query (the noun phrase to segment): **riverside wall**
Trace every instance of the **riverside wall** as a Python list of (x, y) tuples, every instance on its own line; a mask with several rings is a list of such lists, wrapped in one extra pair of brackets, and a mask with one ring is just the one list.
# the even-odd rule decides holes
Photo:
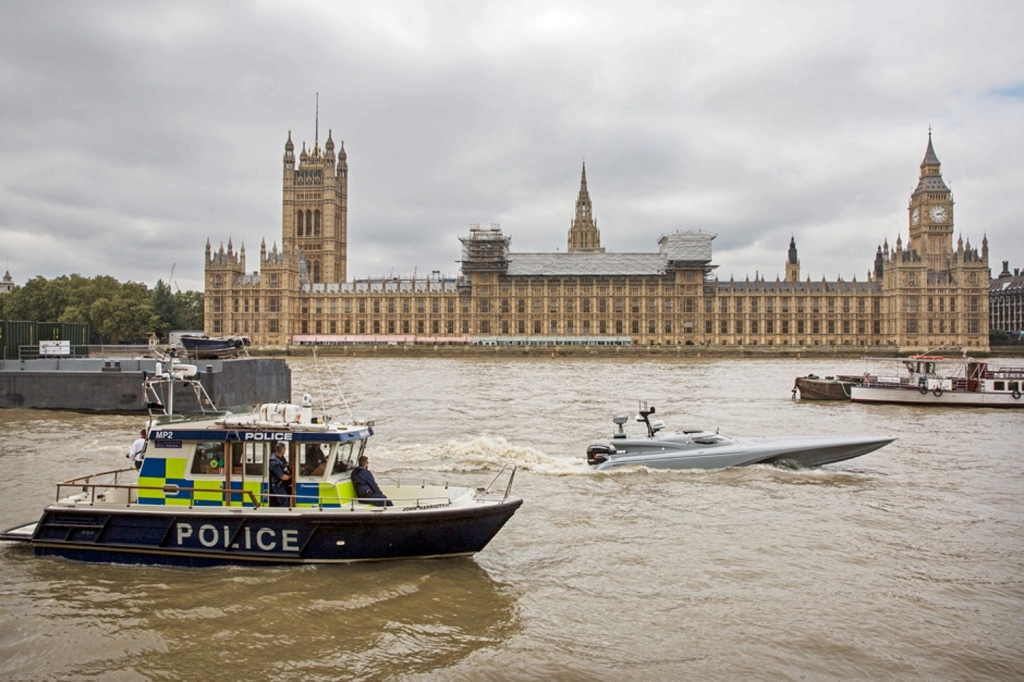
[[(815, 358), (856, 359), (868, 357), (889, 358), (909, 354), (893, 346), (662, 346), (487, 346), (463, 345), (382, 345), (354, 344), (350, 345), (302, 345), (249, 347), (249, 353), (254, 356), (287, 357), (307, 357), (315, 355), (327, 357), (446, 358), (547, 358), (551, 357), (677, 359), (744, 358), (774, 359), (779, 358)], [(970, 356), (978, 358), (1001, 357), (1024, 358), (1024, 345), (975, 350), (968, 349)], [(962, 350), (945, 350), (948, 357), (957, 357)]]

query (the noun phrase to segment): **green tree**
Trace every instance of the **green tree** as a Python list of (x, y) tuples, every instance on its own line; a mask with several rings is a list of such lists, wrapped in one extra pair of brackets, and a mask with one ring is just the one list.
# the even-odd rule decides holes
[(71, 291), (70, 279), (64, 276), (50, 280), (37, 276), (29, 280), (22, 286), (8, 294), (11, 298), (4, 307), (8, 319), (32, 321), (57, 321), (67, 304)]
[(160, 325), (160, 319), (154, 312), (151, 298), (147, 287), (140, 283), (129, 282), (123, 285), (114, 298), (101, 298), (92, 303), (89, 310), (90, 318), (95, 325), (94, 330), (111, 343), (118, 343), (124, 340), (143, 340)]
[(161, 320), (161, 325), (157, 333), (163, 335), (170, 330), (194, 330), (203, 328), (203, 296), (201, 292), (188, 291), (172, 293), (170, 285), (158, 280), (152, 292), (153, 306), (155, 312)]
[(168, 330), (177, 328), (178, 306), (170, 286), (161, 280), (157, 281), (152, 293), (153, 308), (155, 313), (160, 319), (160, 328), (155, 332), (162, 336), (166, 334)]
[(176, 328), (190, 330), (202, 330), (204, 327), (204, 296), (203, 292), (195, 291), (189, 291), (175, 293), (175, 297), (178, 301), (178, 313), (179, 315)]
[(91, 278), (74, 274), (49, 280), (37, 276), (0, 299), (0, 319), (48, 322), (68, 322), (88, 324), (93, 334), (114, 344), (123, 340), (144, 340), (151, 332), (164, 337), (170, 329), (202, 329), (204, 314), (203, 293), (194, 291), (172, 292), (170, 285), (159, 280), (152, 291), (145, 284), (133, 282), (121, 283), (111, 276), (102, 275)]

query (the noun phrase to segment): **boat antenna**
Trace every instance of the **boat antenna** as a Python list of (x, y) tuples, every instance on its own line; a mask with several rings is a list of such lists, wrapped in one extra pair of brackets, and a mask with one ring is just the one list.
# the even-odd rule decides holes
[(321, 413), (326, 417), (327, 414), (325, 400), (325, 394), (322, 387), (320, 370), (316, 351), (316, 347), (315, 343), (312, 347), (313, 351), (314, 364), (316, 373), (318, 387), (321, 403)]
[(337, 380), (329, 363), (325, 363), (325, 366), (335, 385), (337, 392), (349, 414), (350, 423), (355, 423), (355, 418)]

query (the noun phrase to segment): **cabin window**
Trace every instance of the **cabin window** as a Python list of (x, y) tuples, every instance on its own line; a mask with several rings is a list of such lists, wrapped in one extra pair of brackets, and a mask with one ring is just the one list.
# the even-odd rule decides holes
[(325, 470), (329, 448), (326, 444), (322, 445), (318, 443), (310, 443), (301, 447), (299, 455), (299, 470), (301, 476), (317, 477), (322, 476)]
[(250, 443), (231, 443), (232, 478), (236, 478), (240, 476), (262, 478), (264, 471), (264, 462), (266, 461), (268, 444), (248, 442)]
[(224, 442), (202, 442), (196, 444), (191, 471), (192, 474), (200, 474), (223, 475), (224, 471)]
[(1015, 381), (1010, 381), (1012, 382), (1008, 382), (1008, 386), (1007, 390), (1012, 392), (1013, 391), (1020, 391), (1020, 386), (1019, 382)]
[[(355, 461), (354, 455), (355, 451), (354, 442), (347, 442), (338, 445), (332, 470), (332, 474), (337, 474), (345, 472), (354, 467)], [(361, 454), (366, 441), (360, 441), (361, 445), (359, 452)]]
[(993, 384), (993, 391), (1006, 391), (1006, 385), (1004, 381), (995, 381)]

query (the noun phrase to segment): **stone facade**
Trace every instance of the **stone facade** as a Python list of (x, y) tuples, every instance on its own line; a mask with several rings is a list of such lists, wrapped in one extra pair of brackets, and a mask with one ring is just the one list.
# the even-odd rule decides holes
[(499, 226), (475, 227), (462, 239), (461, 275), (345, 281), (347, 249), (347, 161), (343, 147), (336, 158), (330, 136), (322, 152), (317, 141), (309, 154), (304, 147), (296, 170), (290, 133), (284, 155), (282, 248), (260, 246), (260, 270), (247, 273), (244, 249), (206, 247), (206, 332), (211, 335), (246, 334), (257, 344), (393, 342), (526, 344), (531, 343), (624, 343), (649, 345), (887, 346), (903, 351), (948, 347), (988, 348), (988, 244), (984, 239), (980, 251), (959, 239), (953, 248), (953, 201), (929, 137), (918, 186), (908, 201), (908, 241), (879, 247), (866, 280), (801, 281), (796, 241), (791, 239), (785, 263), (785, 278), (720, 281), (713, 276), (712, 234), (685, 230), (661, 237), (655, 252), (607, 253), (600, 243), (584, 168), (566, 252), (516, 253)]
[(1024, 331), (1024, 276), (1017, 267), (1010, 273), (1009, 261), (1003, 261), (1003, 268), (997, 278), (991, 280), (989, 293), (990, 305), (990, 328), (1002, 330), (1008, 332), (1016, 332), (1018, 336)]

